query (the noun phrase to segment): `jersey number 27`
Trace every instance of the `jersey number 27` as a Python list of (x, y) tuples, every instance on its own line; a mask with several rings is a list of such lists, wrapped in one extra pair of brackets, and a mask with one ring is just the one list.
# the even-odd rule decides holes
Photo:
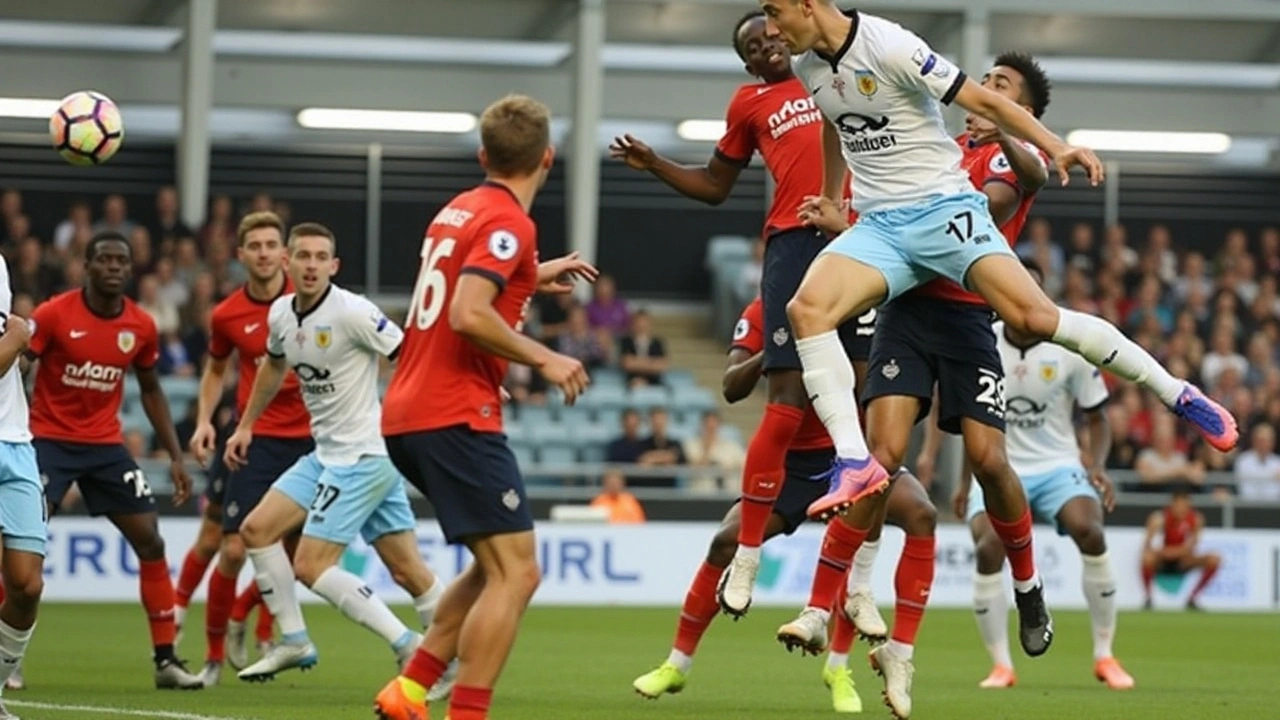
[(447, 292), (447, 279), (442, 271), (437, 267), (442, 259), (451, 257), (457, 243), (453, 238), (446, 238), (438, 242), (433, 238), (427, 235), (422, 244), (420, 270), (414, 287), (406, 325), (415, 327), (421, 331), (427, 330), (435, 324), (442, 312)]

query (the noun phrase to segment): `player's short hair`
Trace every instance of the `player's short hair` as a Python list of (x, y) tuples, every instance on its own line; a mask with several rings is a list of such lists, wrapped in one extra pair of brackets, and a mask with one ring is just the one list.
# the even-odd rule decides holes
[(488, 169), (496, 174), (504, 176), (531, 175), (539, 166), (550, 143), (550, 111), (544, 104), (525, 95), (511, 94), (489, 105), (482, 114), (479, 121), (481, 143), (486, 155)]
[(269, 211), (258, 211), (246, 215), (241, 221), (238, 227), (237, 234), (238, 245), (243, 246), (246, 240), (247, 234), (255, 230), (266, 228), (275, 228), (282, 238), (285, 234), (285, 226), (282, 220), (276, 213)]
[(1044, 70), (1031, 54), (1019, 51), (1008, 51), (996, 56), (994, 66), (1008, 67), (1018, 72), (1023, 77), (1024, 103), (1030, 106), (1034, 117), (1041, 118), (1050, 103), (1052, 84)]
[(102, 244), (108, 242), (118, 242), (123, 243), (129, 256), (132, 257), (132, 247), (129, 241), (123, 233), (113, 230), (103, 230), (94, 234), (85, 247), (85, 257), (86, 261), (92, 261), (96, 256), (98, 247)]
[(745, 54), (739, 41), (739, 37), (743, 27), (748, 23), (758, 18), (763, 18), (764, 14), (762, 10), (756, 9), (747, 12), (734, 24), (731, 39), (732, 45), (739, 58), (746, 62)]
[(288, 247), (292, 249), (297, 238), (304, 237), (326, 237), (330, 242), (332, 254), (336, 257), (336, 237), (332, 231), (327, 227), (317, 222), (303, 222), (295, 225), (291, 228), (288, 237)]

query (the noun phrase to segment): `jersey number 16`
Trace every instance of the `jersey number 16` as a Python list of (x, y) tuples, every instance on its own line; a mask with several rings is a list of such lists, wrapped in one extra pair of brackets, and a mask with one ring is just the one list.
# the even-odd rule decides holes
[(437, 267), (441, 260), (451, 256), (457, 244), (451, 237), (438, 242), (429, 236), (424, 239), (420, 255), (421, 261), (420, 269), (414, 288), (406, 322), (406, 326), (413, 326), (422, 331), (428, 330), (436, 323), (442, 311), (447, 293), (447, 280), (443, 272)]

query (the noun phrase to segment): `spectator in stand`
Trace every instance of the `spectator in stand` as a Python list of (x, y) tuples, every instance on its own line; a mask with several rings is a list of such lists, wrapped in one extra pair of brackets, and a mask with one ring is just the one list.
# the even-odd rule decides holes
[(578, 307), (578, 303), (572, 294), (536, 294), (533, 304), (538, 322), (538, 333), (536, 337), (546, 344), (554, 343), (561, 333), (567, 329), (569, 313), (573, 308)]
[(11, 255), (20, 241), (32, 236), (32, 230), (30, 218), (24, 214), (17, 214), (6, 221), (7, 232), (3, 242), (3, 249), (6, 256)]
[(29, 294), (20, 292), (15, 292), (13, 297), (12, 306), (12, 314), (25, 318), (30, 318), (37, 304), (33, 296)]
[[(641, 453), (636, 464), (652, 467), (673, 467), (687, 464), (681, 443), (669, 436), (669, 416), (666, 408), (654, 407), (649, 412), (650, 428), (650, 435), (641, 442)], [(671, 487), (677, 484), (673, 477), (638, 477), (630, 480), (630, 484), (636, 486), (660, 486)]]
[(21, 191), (15, 188), (6, 188), (0, 194), (0, 220), (6, 225), (13, 219), (23, 214), (23, 197)]
[(18, 241), (15, 256), (10, 262), (9, 272), (12, 291), (26, 293), (41, 301), (52, 295), (61, 285), (62, 278), (60, 272), (45, 263), (43, 255), (43, 248), (39, 240), (31, 235)]
[(234, 205), (230, 197), (225, 195), (218, 195), (213, 198), (210, 204), (209, 216), (199, 232), (198, 238), (200, 247), (207, 249), (214, 244), (222, 244), (232, 248), (237, 244), (236, 231), (236, 222), (234, 216)]
[(119, 194), (111, 194), (106, 196), (103, 202), (103, 217), (95, 224), (93, 229), (95, 233), (106, 231), (115, 231), (127, 238), (131, 237), (136, 224), (128, 216), (127, 202), (124, 196)]
[(1061, 301), (1062, 305), (1077, 311), (1097, 316), (1099, 310), (1097, 302), (1093, 299), (1091, 281), (1085, 273), (1073, 266), (1069, 266), (1066, 271)]
[(177, 307), (182, 307), (188, 302), (191, 296), (191, 287), (179, 281), (174, 274), (173, 261), (167, 258), (161, 258), (156, 262), (154, 275), (159, 285), (159, 296), (162, 302)]
[(593, 299), (586, 305), (589, 322), (592, 328), (608, 330), (611, 337), (619, 337), (627, 331), (631, 324), (630, 312), (626, 302), (617, 296), (615, 281), (610, 275), (601, 274), (593, 287)]
[[(1093, 276), (1099, 265), (1093, 225), (1081, 221), (1073, 226), (1066, 261), (1068, 265), (1077, 269), (1089, 276)], [(1034, 218), (1027, 227), (1027, 233), (1042, 233), (1051, 235), (1051, 226), (1042, 218)]]
[(1235, 290), (1243, 305), (1250, 307), (1258, 296), (1259, 290), (1259, 284), (1256, 274), (1256, 262), (1251, 255), (1246, 254), (1240, 257), (1236, 262), (1233, 268), (1233, 273), (1235, 277)]
[(1107, 228), (1100, 254), (1100, 259), (1103, 267), (1110, 269), (1119, 269), (1124, 276), (1136, 270), (1139, 264), (1139, 257), (1137, 252), (1128, 245), (1127, 229), (1122, 224), (1113, 224)]
[(627, 383), (632, 387), (643, 385), (661, 385), (662, 376), (668, 367), (668, 359), (663, 340), (651, 334), (651, 319), (646, 311), (640, 310), (631, 317), (631, 333), (622, 338), (619, 344), (620, 366), (626, 374)]
[(715, 410), (703, 413), (700, 431), (697, 436), (686, 439), (683, 443), (683, 450), (688, 464), (695, 467), (709, 467), (723, 472), (719, 475), (695, 476), (690, 480), (689, 489), (700, 492), (709, 492), (722, 489), (728, 486), (737, 487), (737, 478), (726, 486), (724, 473), (736, 473), (743, 468), (745, 460), (745, 449), (740, 442), (724, 436), (721, 431), (722, 425), (720, 415)]
[(172, 330), (165, 332), (161, 332), (159, 338), (159, 359), (157, 363), (157, 370), (161, 376), (189, 377), (195, 377), (197, 368), (196, 363), (199, 358), (191, 353), (189, 348), (177, 330)]
[(608, 513), (608, 521), (612, 524), (635, 524), (645, 522), (646, 518), (643, 508), (637, 498), (626, 489), (626, 480), (620, 471), (609, 470), (602, 476), (601, 493), (592, 500), (589, 507), (605, 509)]
[(1234, 473), (1237, 490), (1242, 499), (1254, 501), (1280, 502), (1280, 456), (1275, 454), (1275, 431), (1272, 425), (1265, 423), (1255, 425), (1251, 433), (1251, 444), (1249, 450), (1239, 454), (1235, 460)]
[(151, 316), (156, 324), (157, 331), (161, 334), (177, 334), (180, 323), (178, 308), (162, 301), (159, 294), (160, 285), (155, 275), (146, 275), (139, 279), (137, 303), (138, 307)]
[(133, 268), (132, 277), (135, 281), (142, 276), (154, 272), (157, 261), (151, 234), (149, 230), (142, 226), (137, 226), (129, 237), (129, 242), (132, 252), (132, 260)]
[(78, 199), (71, 203), (68, 209), (67, 217), (56, 226), (53, 235), (53, 246), (60, 251), (65, 251), (70, 245), (78, 229), (83, 228), (92, 233), (92, 210), (88, 200)]
[(1172, 340), (1176, 340), (1182, 344), (1184, 348), (1183, 358), (1194, 368), (1200, 368), (1205, 352), (1205, 346), (1198, 331), (1196, 319), (1193, 313), (1188, 310), (1184, 310), (1178, 314), (1175, 324)]
[(248, 272), (242, 264), (232, 256), (230, 248), (222, 244), (213, 244), (207, 250), (205, 258), (207, 267), (215, 279), (215, 285), (219, 290), (219, 296), (225, 296), (231, 294), (248, 280)]
[(193, 231), (179, 218), (179, 200), (177, 190), (171, 186), (164, 186), (157, 191), (155, 201), (156, 218), (150, 229), (151, 234), (158, 242), (168, 238), (175, 241), (179, 238), (193, 236)]
[(569, 310), (566, 326), (556, 339), (555, 346), (560, 353), (579, 360), (588, 369), (593, 370), (606, 365), (610, 358), (609, 346), (601, 340), (600, 333), (589, 326), (585, 309), (580, 307), (573, 307)]
[(191, 285), (189, 298), (181, 304), (180, 315), (180, 322), (183, 327), (208, 326), (203, 320), (216, 304), (217, 296), (213, 278), (209, 273), (202, 273), (196, 277), (195, 282)]
[(1277, 360), (1272, 343), (1266, 333), (1259, 331), (1251, 337), (1248, 346), (1248, 366), (1244, 376), (1244, 382), (1248, 387), (1258, 389), (1264, 385), (1268, 371), (1275, 367)]
[(1165, 411), (1155, 417), (1152, 435), (1152, 445), (1142, 450), (1137, 456), (1135, 467), (1140, 479), (1139, 490), (1165, 492), (1171, 484), (1188, 483), (1202, 488), (1205, 478), (1205, 470), (1201, 463), (1190, 459), (1186, 450), (1178, 447), (1178, 440), (1173, 418)]
[(1114, 469), (1132, 469), (1140, 448), (1132, 439), (1127, 429), (1131, 413), (1129, 408), (1122, 404), (1113, 402), (1108, 404), (1106, 411), (1112, 434), (1111, 450), (1106, 462), (1106, 467)]
[(1251, 306), (1252, 319), (1256, 324), (1260, 325), (1280, 317), (1280, 292), (1278, 292), (1278, 279), (1272, 275), (1265, 275), (1259, 282), (1257, 296)]
[(1248, 237), (1244, 230), (1239, 228), (1234, 228), (1227, 232), (1222, 248), (1216, 259), (1216, 268), (1219, 273), (1232, 268), (1238, 260), (1248, 254)]
[(1174, 311), (1164, 300), (1164, 292), (1160, 279), (1153, 275), (1146, 275), (1141, 282), (1135, 304), (1128, 314), (1126, 326), (1132, 328), (1142, 326), (1149, 318), (1158, 323), (1158, 328), (1161, 335), (1169, 333), (1174, 327)]
[(1123, 326), (1129, 308), (1122, 282), (1116, 273), (1104, 272), (1098, 279), (1097, 313), (1101, 317), (1118, 326)]
[(292, 210), (292, 206), (288, 201), (282, 200), (276, 200), (273, 205), (273, 211), (281, 220), (283, 224), (287, 227), (291, 226)]
[(1206, 297), (1211, 294), (1213, 286), (1213, 278), (1208, 275), (1204, 257), (1201, 253), (1193, 251), (1185, 254), (1181, 276), (1172, 281), (1176, 300), (1180, 303), (1186, 302), (1193, 288), (1198, 288)]
[(758, 295), (763, 272), (763, 264), (766, 244), (764, 238), (759, 238), (752, 244), (752, 257), (743, 267), (741, 272), (735, 283), (734, 288), (735, 301), (738, 306), (746, 306)]
[(1051, 297), (1058, 297), (1062, 290), (1062, 280), (1065, 267), (1065, 258), (1062, 248), (1053, 242), (1051, 227), (1047, 222), (1032, 223), (1017, 246), (1017, 253), (1021, 258), (1034, 262), (1044, 270), (1045, 290)]
[(1260, 272), (1266, 275), (1275, 275), (1280, 274), (1280, 229), (1273, 227), (1267, 227), (1262, 230), (1259, 241)]
[(1149, 228), (1147, 243), (1144, 254), (1151, 258), (1153, 265), (1152, 270), (1159, 278), (1162, 283), (1173, 283), (1177, 277), (1177, 270), (1178, 266), (1177, 255), (1174, 251), (1170, 229), (1165, 225), (1157, 223)]
[(1245, 357), (1236, 352), (1235, 343), (1235, 335), (1227, 325), (1219, 325), (1214, 331), (1209, 352), (1205, 354), (1200, 371), (1201, 380), (1208, 386), (1214, 386), (1223, 372), (1229, 368), (1234, 369), (1242, 378), (1248, 370), (1248, 362)]
[(207, 271), (207, 267), (201, 259), (198, 246), (194, 238), (179, 238), (175, 246), (173, 257), (175, 275), (179, 281), (188, 284), (192, 284), (197, 276)]
[(621, 435), (610, 442), (606, 447), (606, 461), (610, 463), (631, 464), (636, 464), (647, 447), (646, 440), (640, 436), (641, 420), (639, 412), (631, 407), (623, 411), (621, 418)]
[(275, 205), (273, 198), (268, 192), (260, 191), (252, 197), (247, 213), (259, 212), (274, 211)]

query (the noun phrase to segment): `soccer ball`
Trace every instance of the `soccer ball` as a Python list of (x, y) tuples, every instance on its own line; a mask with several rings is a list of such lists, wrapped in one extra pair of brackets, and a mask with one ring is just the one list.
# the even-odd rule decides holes
[(102, 164), (111, 158), (120, 148), (124, 134), (122, 117), (115, 103), (103, 94), (92, 91), (79, 91), (65, 97), (50, 119), (49, 128), (53, 146), (66, 161), (74, 165), (83, 166)]

